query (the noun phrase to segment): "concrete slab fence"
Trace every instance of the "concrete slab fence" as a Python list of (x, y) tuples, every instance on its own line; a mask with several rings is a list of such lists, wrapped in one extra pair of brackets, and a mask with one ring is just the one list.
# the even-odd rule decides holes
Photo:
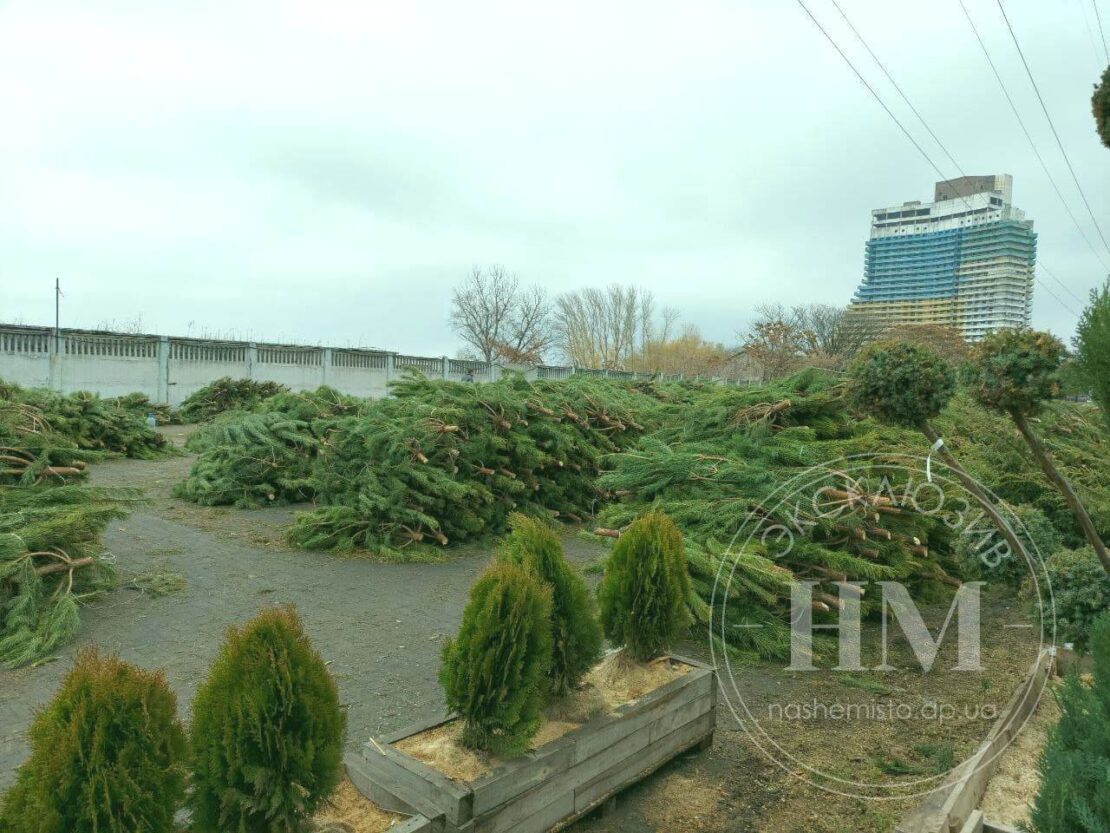
[[(67, 393), (84, 390), (108, 397), (140, 392), (155, 402), (178, 405), (193, 392), (221, 377), (244, 378), (282, 383), (294, 391), (309, 390), (326, 384), (350, 395), (372, 398), (386, 397), (389, 383), (411, 367), (430, 377), (461, 381), (470, 369), (476, 381), (493, 381), (509, 370), (522, 373), (529, 379), (564, 379), (577, 373), (631, 379), (653, 377), (651, 373), (541, 365), (505, 367), (480, 361), (409, 355), (380, 350), (292, 345), (105, 332), (12, 325), (0, 325), (0, 380)], [(730, 385), (751, 383), (741, 379), (717, 379)], [(679, 374), (670, 374), (667, 379), (684, 378)]]

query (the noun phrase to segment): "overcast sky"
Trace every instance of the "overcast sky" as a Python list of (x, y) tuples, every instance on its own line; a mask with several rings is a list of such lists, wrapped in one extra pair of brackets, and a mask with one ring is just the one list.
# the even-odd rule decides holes
[[(62, 326), (140, 323), (145, 331), (372, 346), (435, 355), (455, 352), (459, 344), (446, 328), (450, 291), (473, 264), (498, 263), (555, 293), (610, 282), (639, 283), (713, 339), (731, 341), (761, 301), (846, 303), (859, 283), (870, 208), (930, 198), (936, 176), (793, 0), (484, 2), (128, 2), (0, 2), (0, 321), (53, 323), (53, 278), (62, 278)], [(1035, 220), (1041, 261), (1080, 299), (1107, 273), (1070, 221), (1019, 130), (955, 0), (912, 3), (839, 0), (842, 7), (967, 174), (1012, 173), (1015, 202)], [(1089, 106), (1092, 84), (1107, 64), (1090, 0), (1006, 0), (1006, 8), (1096, 217), (1110, 236), (1110, 152), (1098, 143)], [(966, 0), (1042, 154), (1091, 241), (1100, 242), (1036, 102), (994, 0)], [(948, 177), (957, 174), (845, 27), (830, 0), (806, 0)], [(1070, 338), (1076, 317), (1037, 284), (1033, 324)], [(1045, 275), (1041, 279), (1075, 312), (1082, 304)], [(1110, 29), (1110, 1), (1099, 0), (1104, 24)]]

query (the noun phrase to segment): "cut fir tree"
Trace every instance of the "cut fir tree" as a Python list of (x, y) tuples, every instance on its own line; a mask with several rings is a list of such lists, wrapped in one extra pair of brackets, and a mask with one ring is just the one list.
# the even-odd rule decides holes
[(68, 486), (53, 487), (0, 487), (0, 663), (17, 667), (47, 655), (72, 638), (79, 627), (79, 604), (111, 586), (115, 574), (99, 543), (99, 535), (108, 522), (125, 514), (129, 505), (140, 500), (137, 492), (130, 490)]

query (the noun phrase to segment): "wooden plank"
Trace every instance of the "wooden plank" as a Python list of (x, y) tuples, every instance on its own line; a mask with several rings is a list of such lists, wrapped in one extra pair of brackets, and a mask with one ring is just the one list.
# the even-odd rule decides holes
[(381, 773), (373, 773), (365, 760), (359, 755), (348, 753), (343, 757), (348, 777), (359, 792), (365, 797), (383, 809), (408, 815), (416, 815), (418, 811), (396, 793), (404, 791), (404, 785), (393, 781)]
[(708, 669), (695, 669), (659, 687), (632, 702), (618, 707), (615, 713), (625, 716), (631, 716), (655, 709), (657, 705), (670, 699), (680, 690), (691, 689), (703, 694), (709, 692), (712, 685), (713, 672)]
[(444, 827), (442, 818), (431, 820), (419, 815), (415, 815), (396, 824), (389, 828), (389, 833), (440, 833)]
[(578, 816), (587, 812), (610, 795), (639, 780), (665, 763), (701, 741), (712, 730), (714, 714), (706, 714), (655, 741), (646, 749), (646, 753), (621, 762), (575, 790), (575, 815)]
[(382, 809), (410, 816), (391, 827), (389, 833), (438, 833), (443, 830), (443, 816), (430, 819), (418, 813), (398, 798), (390, 796), (396, 806), (389, 806), (375, 798), (374, 792), (381, 789), (368, 777), (363, 759), (357, 755), (349, 753), (344, 756), (344, 760), (348, 777), (360, 793)]
[(969, 816), (963, 827), (961, 829), (960, 833), (982, 833), (984, 825), (983, 820), (983, 813), (978, 810), (974, 810)]
[(546, 833), (563, 819), (573, 814), (575, 801), (573, 792), (567, 792), (562, 795), (536, 813), (523, 819), (512, 827), (507, 829), (504, 833)]
[(474, 817), (475, 833), (504, 833), (525, 818), (539, 812), (542, 808), (568, 794), (573, 795), (576, 788), (616, 765), (634, 758), (647, 748), (651, 739), (652, 725), (644, 726), (635, 733), (620, 740), (591, 758), (573, 765), (506, 803), (492, 809), (480, 817), (476, 812)]
[(975, 753), (954, 772), (944, 786), (935, 791), (921, 804), (899, 822), (895, 833), (948, 833), (961, 828), (981, 800), (989, 780), (998, 766), (1001, 754), (1023, 725), (1027, 716), (1033, 711), (1046, 678), (1052, 672), (1053, 656), (1050, 649), (1044, 649), (1013, 693), (996, 721)]
[(469, 784), (473, 793), (472, 814), (478, 816), (523, 793), (540, 783), (565, 770), (573, 764), (575, 756), (575, 739), (564, 736), (523, 757), (509, 761)]
[(715, 698), (711, 695), (705, 695), (668, 711), (651, 725), (652, 742), (663, 737), (678, 728), (705, 714), (715, 714)]
[(713, 666), (702, 661), (681, 655), (674, 654), (670, 654), (669, 657), (674, 660), (698, 669), (706, 669), (710, 671), (715, 671)]
[(393, 744), (412, 736), (438, 727), (457, 719), (457, 715), (453, 713), (445, 717), (441, 716), (414, 723), (399, 730), (381, 735), (374, 739), (381, 745)]
[(616, 714), (600, 716), (572, 732), (576, 742), (575, 762), (585, 760), (620, 739), (657, 720), (668, 712), (680, 708), (689, 702), (712, 693), (714, 677), (711, 671), (695, 670), (650, 693), (637, 702), (618, 709)]
[(384, 786), (386, 790), (401, 797), (417, 811), (429, 817), (433, 817), (442, 814), (448, 823), (457, 826), (470, 819), (472, 795), (469, 788), (454, 781), (419, 761), (387, 745), (383, 746), (371, 742), (363, 745), (362, 754), (370, 778)]

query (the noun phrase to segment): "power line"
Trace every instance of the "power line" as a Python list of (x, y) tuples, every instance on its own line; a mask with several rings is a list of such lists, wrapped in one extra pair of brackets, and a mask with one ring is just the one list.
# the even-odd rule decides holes
[(1096, 64), (1101, 69), (1102, 60), (1099, 56), (1098, 47), (1095, 34), (1087, 15), (1087, 8), (1086, 0), (1076, 0), (1077, 8), (1081, 18), (1088, 37), (1088, 41), (1094, 55)]
[(946, 177), (908, 130), (867, 81), (836, 42), (808, 8), (802, 0), (796, 0), (808, 16), (843, 59), (859, 80), (889, 116), (942, 180)]
[(1062, 192), (1055, 178), (1047, 166), (1028, 129), (993, 60), (985, 43), (968, 10), (964, 0), (958, 0), (970, 27), (1013, 113), (1035, 156), (1066, 212), (1081, 236), (1104, 269), (1109, 268), (1083, 229)]
[[(849, 67), (859, 80), (901, 130), (906, 137), (928, 163), (940, 178), (942, 180), (948, 179), (945, 175), (938, 167), (899, 119), (895, 115), (873, 88), (867, 81), (835, 40), (821, 24), (808, 8), (802, 0), (797, 0), (799, 5), (814, 24), (829, 42)], [(1042, 282), (1037, 277), (1034, 269), (1033, 277), (1062, 307), (1070, 313), (1078, 317), (1078, 314), (1067, 304), (1063, 301)], [(957, 193), (967, 209), (972, 210), (970, 204), (965, 196)], [(924, 124), (924, 120), (911, 104), (911, 107)], [(874, 53), (868, 48), (874, 59)], [(959, 171), (960, 167), (953, 161)], [(931, 129), (929, 134), (933, 135)], [(878, 64), (878, 58), (875, 59)]]
[[(1045, 266), (1043, 262), (1036, 263), (1053, 281), (1070, 295), (1082, 306), (1085, 302), (1080, 298), (1050, 270)], [(1060, 302), (1063, 306), (1078, 317), (1078, 314), (1062, 301)], [(1040, 285), (1048, 291), (1048, 287), (1042, 282)]]
[(1108, 252), (1110, 252), (1110, 244), (1108, 244), (1072, 165), (1049, 113), (1046, 105), (1029, 66), (1001, 0), (996, 0), (998, 6), (1035, 92), (1044, 114), (1074, 182), (1086, 207), (1098, 234)]
[(1092, 6), (1094, 10), (1096, 20), (1104, 51), (1108, 64), (1110, 64), (1110, 49), (1108, 49), (1106, 37), (1103, 28), (1100, 14), (1098, 6), (1098, 0), (1092, 0)]
[[(1078, 318), (1079, 314), (1077, 313), (1048, 287), (1043, 281), (1038, 281), (1042, 289), (1049, 293), (1054, 299), (1070, 313)], [(1037, 265), (1048, 274), (1060, 285), (1067, 289), (1055, 276), (1044, 267), (1043, 263), (1038, 263)]]
[(830, 0), (854, 35), (860, 42), (894, 88), (928, 133), (933, 140), (940, 148), (948, 159), (961, 175), (966, 177), (966, 175), (947, 148), (936, 135), (919, 112), (906, 95), (888, 70), (853, 24), (836, 0)]

